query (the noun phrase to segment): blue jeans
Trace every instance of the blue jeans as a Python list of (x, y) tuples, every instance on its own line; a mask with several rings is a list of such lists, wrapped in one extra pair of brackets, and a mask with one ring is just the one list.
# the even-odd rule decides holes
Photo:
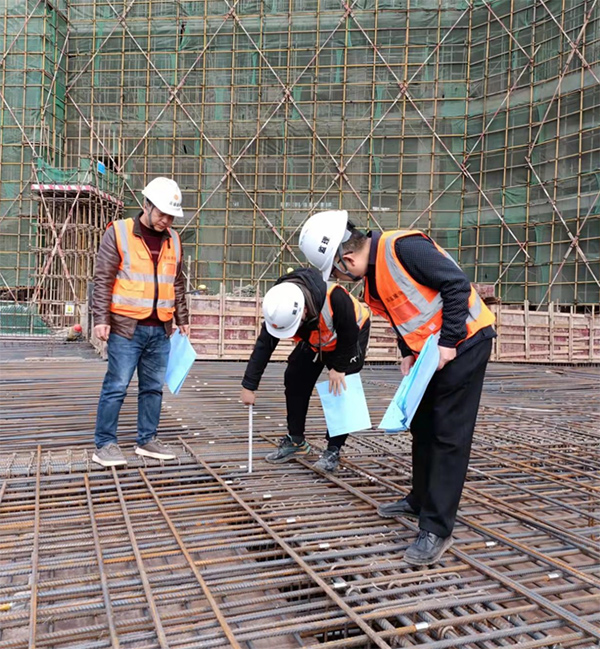
[(98, 405), (95, 433), (95, 443), (98, 449), (110, 443), (117, 443), (117, 427), (120, 410), (136, 367), (138, 374), (138, 398), (137, 443), (141, 447), (155, 437), (160, 418), (163, 389), (170, 348), (170, 341), (162, 326), (137, 326), (132, 340), (111, 332), (108, 341), (108, 368), (104, 380)]

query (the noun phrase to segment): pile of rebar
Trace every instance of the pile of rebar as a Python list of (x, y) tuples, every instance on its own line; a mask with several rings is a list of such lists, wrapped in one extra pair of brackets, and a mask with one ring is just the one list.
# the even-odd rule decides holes
[[(254, 472), (248, 475), (247, 410), (237, 401), (243, 364), (197, 363), (178, 397), (166, 395), (160, 433), (181, 455), (174, 463), (143, 461), (132, 453), (136, 426), (135, 385), (123, 408), (119, 437), (129, 463), (126, 468), (108, 471), (90, 463), (96, 405), (105, 366), (100, 360), (46, 360), (0, 364), (0, 649), (57, 648), (247, 648), (328, 647), (537, 648), (598, 647), (600, 642), (600, 450), (598, 368), (490, 366), (453, 546), (436, 565), (418, 570), (401, 560), (406, 546), (414, 540), (416, 524), (405, 519), (381, 519), (376, 504), (406, 495), (410, 481), (410, 435), (389, 435), (373, 430), (351, 436), (336, 474), (327, 477), (312, 466), (318, 455), (281, 465), (268, 465), (262, 458), (285, 431), (285, 402), (282, 383), (283, 365), (270, 365), (259, 390), (254, 422), (255, 440)], [(373, 422), (378, 423), (400, 378), (396, 367), (366, 367), (362, 374)], [(308, 439), (317, 450), (324, 445), (324, 420), (315, 395), (308, 417)]]

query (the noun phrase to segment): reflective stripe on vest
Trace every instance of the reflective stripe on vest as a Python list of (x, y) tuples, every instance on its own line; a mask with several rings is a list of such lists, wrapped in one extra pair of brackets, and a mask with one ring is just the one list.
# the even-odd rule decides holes
[[(139, 306), (147, 308), (152, 308), (154, 304), (154, 299), (134, 298), (113, 294), (112, 299), (113, 304), (133, 306)], [(174, 306), (174, 300), (157, 300), (157, 309), (167, 309)]]
[[(414, 351), (420, 351), (430, 334), (438, 334), (442, 326), (442, 315), (443, 301), (439, 292), (416, 282), (408, 273), (396, 255), (395, 246), (397, 240), (406, 236), (419, 235), (428, 238), (420, 231), (396, 231), (382, 234), (378, 245), (376, 267), (376, 283), (380, 301), (370, 298), (367, 287), (364, 298), (374, 311), (388, 319), (401, 335), (408, 346)], [(469, 298), (469, 311), (466, 321), (468, 338), (482, 328), (494, 323), (495, 318), (472, 286)], [(454, 259), (434, 241), (430, 239), (437, 249), (458, 267)]]
[(315, 350), (328, 351), (335, 349), (337, 342), (337, 333), (334, 328), (333, 319), (333, 312), (330, 299), (333, 288), (337, 285), (328, 283), (326, 299), (325, 300), (319, 316), (319, 325), (317, 330), (312, 332), (309, 338), (309, 343)]
[(333, 312), (331, 304), (331, 293), (336, 288), (340, 288), (348, 294), (354, 306), (356, 321), (360, 329), (370, 317), (369, 309), (360, 302), (344, 288), (335, 283), (328, 283), (327, 294), (325, 301), (319, 316), (319, 325), (317, 329), (311, 333), (308, 343), (316, 351), (323, 351), (327, 352), (335, 349), (337, 342), (337, 334), (334, 328), (333, 319)]
[(181, 258), (182, 249), (181, 244), (180, 238), (178, 232), (169, 228), (168, 231), (170, 234), (175, 248), (176, 260), (176, 264), (179, 265)]
[(133, 233), (134, 219), (127, 219), (114, 222), (116, 244), (121, 258), (114, 285), (111, 303), (111, 312), (140, 320), (149, 317), (152, 313), (157, 292), (156, 307), (158, 318), (162, 321), (172, 320), (175, 308), (175, 293), (174, 284), (181, 257), (181, 246), (178, 234), (169, 228), (170, 238), (163, 240), (155, 270), (152, 255), (142, 238)]

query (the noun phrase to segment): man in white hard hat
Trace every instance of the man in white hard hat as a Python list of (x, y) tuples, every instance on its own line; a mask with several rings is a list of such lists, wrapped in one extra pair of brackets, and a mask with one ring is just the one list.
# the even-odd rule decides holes
[(372, 310), (388, 320), (396, 331), (402, 356), (401, 373), (406, 376), (430, 334), (437, 336), (440, 355), (438, 370), (431, 381), (411, 424), (413, 477), (411, 493), (399, 501), (380, 505), (379, 512), (383, 517), (404, 516), (418, 518), (420, 531), (416, 541), (407, 548), (405, 561), (420, 566), (435, 563), (452, 543), (452, 532), (466, 474), (485, 371), (492, 345), (494, 316), (479, 297), (464, 273), (445, 250), (419, 230), (361, 233), (349, 221), (346, 211), (331, 211), (311, 216), (300, 233), (299, 246), (309, 262), (320, 270), (325, 280), (332, 274), (340, 279), (359, 281), (364, 278), (365, 300)]
[(96, 260), (93, 299), (94, 336), (107, 342), (108, 366), (99, 401), (96, 421), (94, 462), (106, 467), (125, 465), (127, 461), (117, 443), (117, 427), (120, 410), (135, 369), (138, 373), (138, 399), (137, 444), (135, 451), (138, 455), (163, 460), (176, 459), (176, 454), (156, 437), (162, 402), (162, 394), (174, 319), (181, 333), (188, 335), (189, 317), (185, 299), (185, 289), (182, 271), (182, 249), (179, 236), (172, 226), (174, 220), (183, 218), (180, 189), (173, 179), (159, 177), (152, 180), (142, 192), (144, 198), (143, 209), (137, 217), (110, 223), (103, 237)]
[[(363, 365), (368, 344), (370, 325), (370, 312), (342, 287), (335, 284), (328, 285), (314, 269), (299, 269), (281, 277), (273, 288), (268, 291), (263, 300), (264, 323), (243, 377), (241, 399), (245, 405), (255, 404), (255, 394), (264, 371), (280, 339), (293, 338), (298, 343), (289, 357), (284, 379), (287, 413), (288, 434), (281, 439), (278, 448), (265, 458), (269, 463), (283, 463), (295, 457), (308, 455), (311, 449), (305, 438), (305, 425), (309, 402), (313, 389), (324, 367), (329, 371), (329, 391), (339, 395), (345, 387), (345, 376), (359, 372)], [(332, 472), (338, 467), (340, 451), (348, 435), (331, 437), (326, 432), (327, 448), (315, 466), (326, 472)]]

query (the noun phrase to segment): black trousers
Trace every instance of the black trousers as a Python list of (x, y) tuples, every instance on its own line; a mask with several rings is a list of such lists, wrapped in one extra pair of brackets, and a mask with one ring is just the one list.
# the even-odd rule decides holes
[(448, 537), (452, 532), (465, 480), (486, 367), (492, 349), (492, 340), (488, 339), (476, 344), (448, 364), (432, 378), (412, 422), (412, 490), (407, 498), (413, 509), (420, 511), (419, 527), (442, 537)]
[[(287, 420), (288, 432), (296, 443), (304, 439), (306, 419), (311, 395), (315, 385), (324, 367), (328, 365), (328, 353), (323, 353), (321, 360), (315, 351), (310, 348), (308, 344), (303, 342), (298, 344), (288, 358), (288, 364), (284, 377), (287, 412)], [(350, 375), (358, 372), (363, 368), (368, 345), (370, 329), (370, 323), (366, 323), (360, 331), (356, 353), (352, 360), (345, 375)], [(337, 436), (330, 438), (327, 431), (326, 436), (328, 446), (341, 448), (349, 435)]]

